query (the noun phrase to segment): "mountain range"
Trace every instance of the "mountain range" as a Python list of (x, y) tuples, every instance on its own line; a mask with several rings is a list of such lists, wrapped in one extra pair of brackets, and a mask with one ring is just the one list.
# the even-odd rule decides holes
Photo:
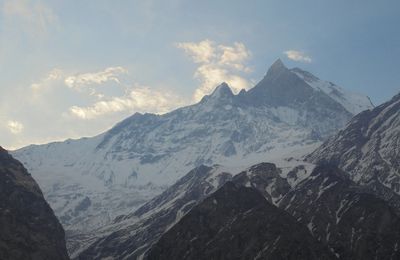
[(400, 255), (398, 248), (400, 240), (400, 216), (386, 201), (374, 195), (368, 187), (359, 185), (351, 180), (349, 174), (330, 164), (316, 165), (287, 157), (287, 168), (279, 168), (273, 163), (260, 163), (238, 173), (230, 173), (228, 169), (221, 166), (208, 167), (200, 166), (191, 171), (175, 184), (131, 214), (120, 217), (112, 224), (99, 230), (90, 241), (82, 241), (87, 244), (71, 257), (78, 259), (197, 259), (239, 259), (272, 257), (278, 259), (397, 259)]
[[(283, 193), (275, 193), (276, 200), (272, 200), (272, 204), (290, 214), (297, 222), (306, 226), (314, 238), (323, 245), (327, 246), (337, 259), (398, 259), (400, 255), (399, 245), (400, 241), (398, 182), (399, 174), (397, 164), (400, 159), (398, 144), (400, 133), (398, 124), (400, 116), (399, 94), (389, 101), (371, 110), (364, 111), (353, 118), (345, 128), (330, 138), (317, 149), (306, 157), (305, 165), (300, 164), (290, 172), (280, 171), (273, 165), (261, 167), (261, 171), (251, 173), (258, 181), (246, 181), (236, 182), (246, 176), (250, 176), (248, 172), (235, 175), (232, 179), (238, 192), (238, 185), (255, 189), (268, 200), (273, 192), (267, 185), (272, 180), (264, 177), (267, 172), (275, 172), (275, 176), (281, 175), (279, 188)], [(253, 258), (272, 255), (281, 249), (279, 244), (285, 237), (284, 227), (277, 236), (264, 240), (273, 230), (265, 230), (261, 234), (257, 232), (272, 223), (263, 223), (259, 225), (255, 218), (251, 223), (247, 220), (259, 216), (258, 209), (252, 208), (243, 213), (233, 204), (246, 199), (235, 200), (236, 194), (220, 203), (220, 193), (224, 192), (222, 188), (204, 200), (200, 202), (176, 224), (159, 238), (145, 256), (149, 259), (163, 259), (164, 255), (192, 259), (196, 252), (205, 257), (214, 258), (220, 252), (225, 252), (220, 259), (228, 255), (230, 259), (240, 259), (248, 253)], [(277, 259), (296, 259), (286, 255), (273, 255)], [(251, 208), (251, 203), (247, 203), (239, 209)], [(229, 218), (231, 211), (237, 212), (236, 217)], [(248, 238), (238, 244), (237, 240), (244, 236)], [(235, 253), (235, 244), (242, 249)], [(275, 220), (272, 225), (279, 225), (281, 221)], [(291, 252), (296, 250), (294, 246), (285, 252)], [(223, 216), (214, 217), (220, 212), (225, 212)], [(253, 230), (253, 234), (248, 236), (247, 230)], [(308, 254), (306, 258), (311, 259), (315, 256)], [(228, 222), (218, 223), (228, 217)], [(259, 202), (256, 207), (260, 207), (264, 203)], [(257, 244), (265, 240), (263, 246)], [(329, 254), (321, 258), (329, 259)], [(286, 241), (283, 247), (291, 243)], [(284, 188), (291, 184), (291, 189)], [(194, 241), (193, 245), (186, 241)], [(270, 241), (276, 241), (272, 246)], [(263, 220), (269, 219), (264, 216)]]
[[(73, 259), (356, 259), (400, 259), (400, 225), (400, 152), (400, 94), (374, 108), (368, 97), (350, 92), (298, 68), (289, 69), (278, 59), (259, 83), (247, 91), (243, 90), (235, 95), (227, 84), (223, 83), (198, 103), (163, 115), (147, 114), (134, 114), (104, 133), (94, 137), (42, 145), (32, 145), (10, 153), (24, 164), (43, 189), (45, 197), (65, 228), (69, 255)], [(14, 228), (22, 235), (16, 235), (5, 228), (0, 243), (4, 258), (21, 251), (20, 259), (36, 254), (42, 258), (67, 259), (63, 230), (46, 202), (38, 186), (21, 164), (5, 151), (0, 151), (0, 185), (7, 191), (14, 188), (16, 195), (4, 195), (2, 221), (10, 220), (9, 211), (19, 221)], [(11, 242), (22, 237), (45, 255), (33, 252), (28, 246), (18, 249), (19, 242)]]
[(258, 162), (275, 160), (295, 151), (304, 154), (313, 150), (325, 139), (343, 127), (356, 113), (373, 107), (368, 97), (346, 91), (330, 82), (321, 80), (310, 73), (297, 68), (289, 69), (278, 59), (270, 68), (263, 79), (248, 91), (243, 90), (235, 96), (226, 83), (220, 84), (212, 94), (203, 98), (199, 103), (178, 109), (163, 115), (137, 113), (119, 123), (106, 132), (94, 137), (40, 145), (32, 145), (12, 152), (29, 170), (42, 188), (46, 199), (52, 207), (66, 230), (68, 237), (84, 232), (88, 232), (111, 223), (116, 217), (134, 212), (139, 207), (174, 183), (187, 172), (202, 164), (211, 166), (216, 163), (239, 169), (243, 169)]

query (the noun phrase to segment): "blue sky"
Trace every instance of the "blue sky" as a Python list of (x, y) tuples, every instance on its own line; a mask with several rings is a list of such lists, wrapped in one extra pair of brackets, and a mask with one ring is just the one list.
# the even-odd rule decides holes
[(164, 112), (179, 106), (195, 102), (201, 96), (210, 92), (219, 81), (228, 81), (234, 89), (248, 88), (261, 79), (274, 60), (281, 58), (288, 67), (301, 67), (323, 79), (331, 81), (345, 88), (368, 95), (376, 105), (383, 102), (400, 91), (400, 14), (400, 3), (396, 1), (187, 1), (180, 0), (162, 1), (60, 1), (0, 0), (0, 145), (13, 149), (32, 143), (41, 143), (98, 134), (134, 112)]

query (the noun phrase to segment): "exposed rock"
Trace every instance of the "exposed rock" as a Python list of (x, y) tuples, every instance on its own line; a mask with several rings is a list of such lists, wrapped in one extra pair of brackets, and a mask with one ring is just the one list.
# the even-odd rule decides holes
[(392, 208), (383, 200), (378, 198), (369, 192), (366, 188), (359, 186), (349, 179), (348, 174), (331, 165), (322, 165), (315, 168), (310, 177), (301, 182), (280, 201), (279, 207), (287, 211), (299, 221), (308, 227), (310, 231), (317, 240), (327, 245), (341, 259), (399, 259), (400, 255), (398, 248), (400, 241), (400, 219)]
[(256, 189), (245, 187), (228, 182), (221, 188), (195, 207), (174, 226), (164, 234), (158, 242), (150, 249), (147, 259), (225, 259), (336, 259), (330, 251), (315, 240), (311, 235), (308, 230), (287, 213), (270, 204)]
[(20, 162), (17, 161), (2, 148), (0, 146), (0, 259), (42, 260), (65, 259), (69, 259), (67, 254), (64, 231), (54, 214), (52, 210), (45, 200), (39, 187)]

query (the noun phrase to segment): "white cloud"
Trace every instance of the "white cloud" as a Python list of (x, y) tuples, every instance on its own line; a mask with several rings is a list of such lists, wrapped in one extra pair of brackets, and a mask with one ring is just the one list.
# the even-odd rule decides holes
[(223, 82), (226, 82), (231, 87), (233, 91), (237, 93), (242, 89), (248, 89), (250, 86), (250, 82), (244, 78), (238, 75), (232, 74), (230, 70), (219, 66), (214, 64), (204, 64), (197, 69), (195, 73), (195, 77), (201, 81), (201, 85), (195, 90), (194, 95), (194, 100), (197, 101), (204, 97), (206, 95), (210, 94), (215, 88), (217, 86)]
[(312, 58), (309, 56), (308, 56), (303, 52), (295, 50), (289, 50), (284, 52), (284, 54), (286, 54), (288, 58), (292, 60), (301, 62), (310, 63), (312, 62)]
[(238, 70), (249, 72), (250, 70), (249, 68), (244, 65), (244, 62), (250, 58), (251, 54), (249, 50), (247, 50), (244, 44), (235, 42), (233, 46), (229, 46), (219, 45), (219, 48), (222, 52), (219, 63), (223, 65), (228, 65), (233, 67), (237, 69)]
[(124, 68), (119, 66), (117, 67), (108, 67), (103, 70), (95, 72), (85, 73), (77, 73), (73, 75), (69, 74), (62, 70), (57, 68), (53, 69), (44, 77), (39, 81), (34, 83), (30, 86), (33, 93), (33, 97), (36, 97), (42, 94), (46, 90), (52, 87), (59, 86), (65, 86), (72, 90), (76, 92), (89, 94), (90, 96), (94, 96), (100, 99), (104, 98), (106, 94), (98, 92), (97, 87), (103, 85), (108, 82), (114, 82), (121, 86), (119, 76), (122, 74), (126, 74), (129, 72)]
[(84, 107), (74, 106), (70, 108), (70, 115), (82, 119), (93, 119), (107, 114), (125, 111), (140, 112), (164, 113), (183, 105), (183, 101), (178, 97), (170, 93), (163, 91), (153, 90), (147, 87), (135, 86), (126, 96), (120, 97), (114, 97), (99, 101), (89, 106)]
[(58, 19), (52, 9), (47, 6), (41, 1), (17, 0), (5, 0), (1, 8), (2, 14), (7, 18), (12, 20), (15, 26), (15, 21), (23, 29), (27, 32), (33, 35), (42, 34), (48, 32), (48, 28), (57, 24)]
[(11, 120), (7, 122), (7, 127), (9, 131), (13, 134), (18, 134), (22, 132), (24, 127), (22, 123), (17, 121)]
[(176, 46), (184, 51), (194, 62), (200, 64), (193, 76), (201, 82), (200, 86), (196, 89), (193, 97), (195, 101), (199, 101), (203, 96), (211, 93), (220, 83), (224, 82), (228, 83), (234, 92), (238, 92), (242, 89), (247, 89), (251, 86), (251, 82), (250, 82), (240, 74), (251, 72), (250, 68), (246, 65), (246, 61), (250, 58), (251, 54), (244, 44), (236, 42), (231, 46), (225, 45), (218, 45), (214, 42), (207, 39), (200, 42), (191, 42), (177, 43)]
[(177, 43), (176, 46), (179, 48), (184, 50), (186, 54), (190, 56), (193, 60), (194, 62), (199, 63), (208, 63), (213, 59), (214, 59), (216, 54), (215, 43), (207, 39), (198, 43), (190, 42)]
[(118, 77), (119, 75), (124, 74), (128, 72), (125, 68), (118, 66), (120, 67), (109, 67), (103, 70), (98, 72), (78, 74), (71, 76), (66, 77), (64, 81), (67, 86), (74, 89), (78, 90), (89, 85), (96, 84), (101, 84), (109, 81), (113, 81), (120, 84)]
[[(120, 77), (123, 74), (127, 74), (128, 70), (119, 66), (117, 67), (109, 67), (97, 72), (69, 74), (59, 69), (53, 69), (43, 78), (39, 82), (31, 84), (31, 89), (33, 92), (33, 97), (45, 94), (44, 90), (56, 87), (63, 87), (66, 89), (72, 90), (71, 95), (79, 95), (80, 99), (86, 100), (86, 105), (71, 105), (67, 107), (68, 112), (63, 114), (71, 118), (80, 119), (93, 119), (108, 115), (112, 113), (125, 112), (143, 112), (164, 113), (184, 104), (181, 98), (167, 91), (155, 90), (151, 88), (141, 86), (136, 83), (130, 84), (122, 83)], [(51, 98), (61, 98), (56, 95), (59, 90), (52, 92)], [(97, 88), (101, 86), (103, 91), (109, 90), (103, 93)], [(115, 84), (106, 84), (113, 81)], [(92, 95), (97, 99), (93, 100)], [(49, 93), (46, 93), (48, 99)]]

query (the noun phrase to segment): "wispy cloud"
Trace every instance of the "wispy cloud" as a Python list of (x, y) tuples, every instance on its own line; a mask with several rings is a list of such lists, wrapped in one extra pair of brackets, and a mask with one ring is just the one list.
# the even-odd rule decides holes
[(127, 69), (120, 66), (115, 67), (108, 67), (101, 71), (86, 73), (79, 73), (71, 76), (67, 76), (64, 80), (64, 84), (69, 87), (69, 88), (79, 92), (87, 92), (90, 96), (95, 96), (100, 99), (105, 98), (105, 94), (98, 91), (97, 87), (103, 84), (111, 82), (118, 83), (116, 84), (121, 85), (119, 77), (124, 74), (128, 73)]
[(312, 58), (304, 53), (305, 52), (294, 50), (288, 50), (284, 52), (288, 58), (292, 60), (306, 63), (310, 63), (312, 62)]
[(213, 41), (207, 39), (199, 42), (187, 42), (177, 43), (176, 47), (184, 50), (187, 55), (196, 63), (199, 65), (194, 75), (201, 83), (199, 87), (195, 91), (193, 97), (195, 101), (199, 101), (203, 96), (211, 93), (217, 85), (223, 82), (227, 82), (233, 90), (234, 92), (238, 92), (242, 89), (248, 89), (252, 84), (241, 74), (251, 72), (250, 68), (246, 64), (252, 53), (247, 49), (243, 43), (236, 42), (232, 45), (218, 45)]
[(192, 58), (195, 63), (207, 63), (211, 62), (211, 60), (215, 58), (216, 54), (215, 53), (215, 43), (212, 41), (207, 39), (198, 43), (190, 42), (184, 42), (178, 43), (175, 45), (179, 48), (184, 50), (186, 54)]
[(127, 69), (120, 66), (116, 67), (109, 67), (99, 71), (87, 73), (76, 73), (72, 75), (60, 69), (55, 68), (49, 71), (47, 75), (37, 82), (31, 84), (31, 89), (33, 92), (34, 96), (40, 95), (44, 91), (52, 87), (61, 85), (67, 87), (72, 90), (77, 92), (84, 93), (100, 98), (105, 95), (101, 93), (97, 90), (98, 87), (104, 85), (105, 83), (114, 82), (121, 86), (119, 77), (123, 74), (127, 74), (128, 73)]
[(71, 76), (66, 77), (64, 81), (67, 86), (78, 90), (84, 87), (95, 84), (100, 84), (105, 83), (109, 81), (113, 81), (120, 84), (118, 77), (119, 75), (124, 74), (128, 72), (125, 68), (119, 66), (117, 67), (110, 67), (105, 69), (101, 71), (89, 73), (78, 74)]
[(113, 113), (125, 111), (136, 112), (142, 112), (163, 113), (167, 112), (184, 104), (182, 99), (175, 95), (164, 91), (156, 90), (146, 87), (136, 85), (126, 96), (114, 97), (109, 98), (96, 102), (89, 106), (84, 107), (78, 106), (72, 106), (69, 111), (72, 116), (82, 119), (92, 119)]
[(31, 84), (31, 90), (35, 93), (33, 94), (38, 94), (39, 92), (44, 90), (46, 88), (51, 86), (51, 85), (54, 81), (62, 79), (64, 75), (63, 71), (59, 69), (55, 68), (54, 68), (44, 77), (39, 81)]
[[(142, 112), (165, 113), (186, 103), (178, 96), (166, 90), (158, 90), (147, 86), (143, 86), (136, 82), (121, 82), (121, 76), (128, 73), (127, 69), (120, 66), (115, 67), (109, 67), (102, 70), (88, 73), (76, 73), (71, 75), (60, 69), (53, 69), (44, 77), (38, 82), (31, 84), (31, 89), (35, 97), (39, 96), (50, 88), (61, 87), (86, 99), (86, 105), (70, 105), (64, 115), (71, 118), (82, 119), (88, 120), (106, 116), (114, 113), (123, 112)], [(53, 93), (56, 95), (60, 88)], [(107, 93), (101, 90), (108, 89)]]
[(9, 131), (13, 134), (18, 134), (22, 132), (24, 127), (22, 123), (14, 120), (11, 120), (7, 122), (7, 127)]

